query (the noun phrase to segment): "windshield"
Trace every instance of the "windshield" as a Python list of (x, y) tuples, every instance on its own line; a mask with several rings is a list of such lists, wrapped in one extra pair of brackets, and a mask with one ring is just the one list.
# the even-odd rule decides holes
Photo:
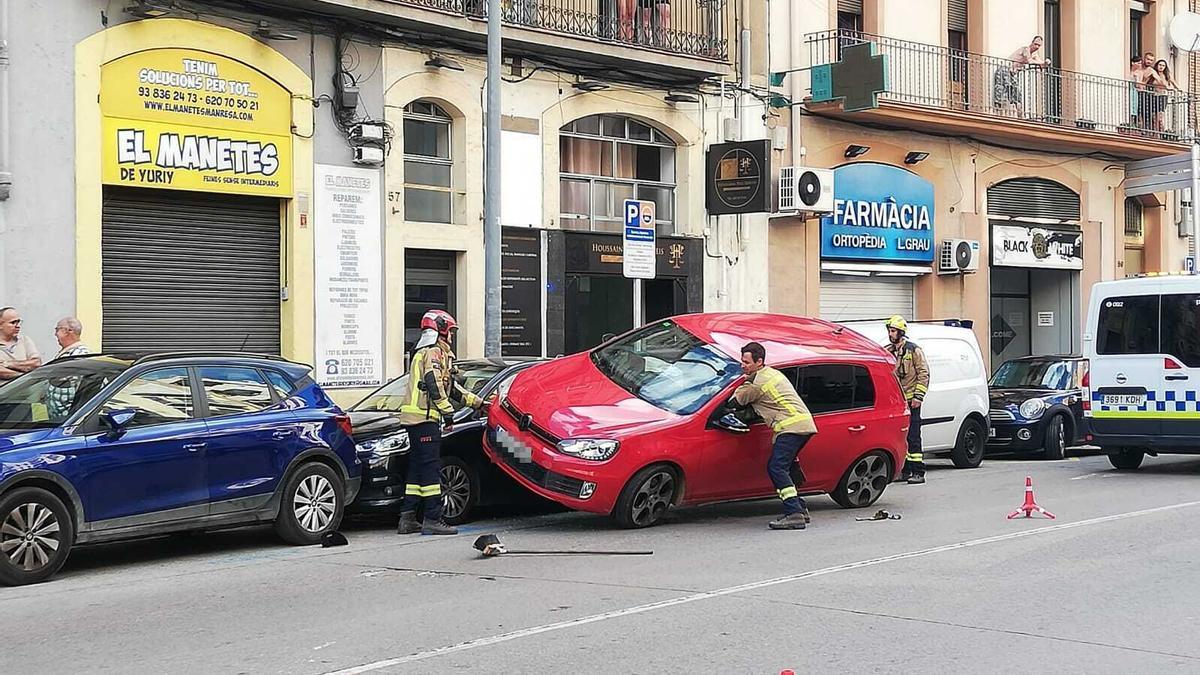
[(1071, 388), (1071, 376), (1074, 363), (1066, 361), (1038, 361), (1011, 361), (1004, 363), (992, 377), (991, 386), (999, 388), (1014, 388), (1060, 390)]
[[(407, 374), (390, 382), (370, 395), (351, 409), (355, 411), (371, 411), (398, 412), (408, 397), (410, 378)], [(502, 366), (489, 363), (459, 363), (453, 379), (463, 388), (475, 394), (480, 394), (497, 374), (503, 370)], [(452, 399), (451, 404), (457, 411), (462, 405)]]
[(741, 373), (739, 364), (670, 321), (663, 321), (593, 351), (590, 357), (597, 368), (617, 385), (653, 405), (679, 415), (692, 414), (737, 378)]
[(132, 362), (108, 357), (93, 357), (51, 363), (34, 370), (0, 389), (0, 429), (52, 428), (59, 426), (129, 367)]

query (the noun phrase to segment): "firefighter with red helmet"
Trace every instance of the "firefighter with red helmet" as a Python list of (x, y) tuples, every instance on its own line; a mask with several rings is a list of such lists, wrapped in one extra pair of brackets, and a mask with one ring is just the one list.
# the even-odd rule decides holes
[[(441, 310), (430, 310), (422, 317), (420, 338), (415, 347), (409, 371), (409, 386), (399, 417), (409, 436), (410, 446), (405, 496), (397, 532), (403, 534), (451, 535), (457, 533), (457, 529), (442, 522), (441, 463), (440, 453), (443, 421), (448, 429), (454, 410), (451, 400), (476, 409), (483, 407), (484, 401), (462, 387), (453, 379), (455, 358), (450, 343), (458, 325), (449, 313)], [(419, 505), (423, 507), (423, 522), (418, 522), (416, 512)]]

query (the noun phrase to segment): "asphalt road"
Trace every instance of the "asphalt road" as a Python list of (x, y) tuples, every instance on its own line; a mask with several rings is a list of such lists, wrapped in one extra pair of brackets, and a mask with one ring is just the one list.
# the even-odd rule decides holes
[[(349, 525), (350, 546), (332, 549), (276, 546), (268, 530), (255, 529), (78, 549), (59, 578), (36, 587), (0, 588), (4, 673), (78, 673), (685, 673), (874, 672), (1103, 673), (1200, 671), (1200, 641), (1194, 637), (1200, 608), (1200, 489), (1200, 458), (1151, 458), (1139, 473), (1116, 473), (1102, 456), (1051, 462), (990, 459), (978, 470), (954, 470), (934, 462), (926, 486), (892, 485), (877, 506), (902, 515), (901, 521), (855, 522), (869, 512), (840, 510), (825, 496), (810, 499), (815, 522), (804, 532), (772, 532), (764, 527), (778, 506), (769, 501), (678, 510), (666, 526), (632, 532), (615, 529), (603, 518), (573, 513), (510, 515), (476, 524), (456, 538), (397, 537), (387, 522)], [(653, 549), (652, 557), (479, 557), (470, 544), (482, 532), (496, 532), (509, 547)], [(1033, 475), (1038, 501), (1059, 519), (1006, 521), (1005, 516), (1022, 502), (1025, 475)]]

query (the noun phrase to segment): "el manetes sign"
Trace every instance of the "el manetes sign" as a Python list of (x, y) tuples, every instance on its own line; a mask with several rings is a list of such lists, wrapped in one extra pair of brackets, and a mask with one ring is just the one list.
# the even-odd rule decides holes
[(173, 48), (144, 50), (102, 65), (100, 102), (103, 121), (102, 179), (104, 184), (283, 197), (293, 195), (292, 169), (291, 95), (284, 87), (249, 65), (213, 53)]

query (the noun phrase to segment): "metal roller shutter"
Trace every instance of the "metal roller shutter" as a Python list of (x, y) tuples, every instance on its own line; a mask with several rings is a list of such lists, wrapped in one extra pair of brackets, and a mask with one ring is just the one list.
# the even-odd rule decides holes
[(1019, 178), (1001, 182), (988, 188), (987, 193), (987, 213), (992, 216), (1005, 216), (1015, 218), (1042, 218), (1073, 221), (1078, 221), (1080, 217), (1080, 196), (1065, 186), (1053, 181), (1041, 178)]
[(948, 30), (966, 33), (968, 29), (968, 19), (967, 6), (968, 0), (949, 0), (948, 9)]
[(102, 273), (103, 351), (114, 352), (197, 350), (245, 351), (280, 354), (280, 204), (273, 199), (162, 190), (106, 188), (103, 208)]
[(867, 277), (822, 273), (820, 291), (820, 317), (832, 321), (844, 321), (881, 318), (899, 314), (910, 318), (914, 316), (914, 277)]
[(863, 0), (838, 0), (838, 11), (856, 14), (863, 14)]

